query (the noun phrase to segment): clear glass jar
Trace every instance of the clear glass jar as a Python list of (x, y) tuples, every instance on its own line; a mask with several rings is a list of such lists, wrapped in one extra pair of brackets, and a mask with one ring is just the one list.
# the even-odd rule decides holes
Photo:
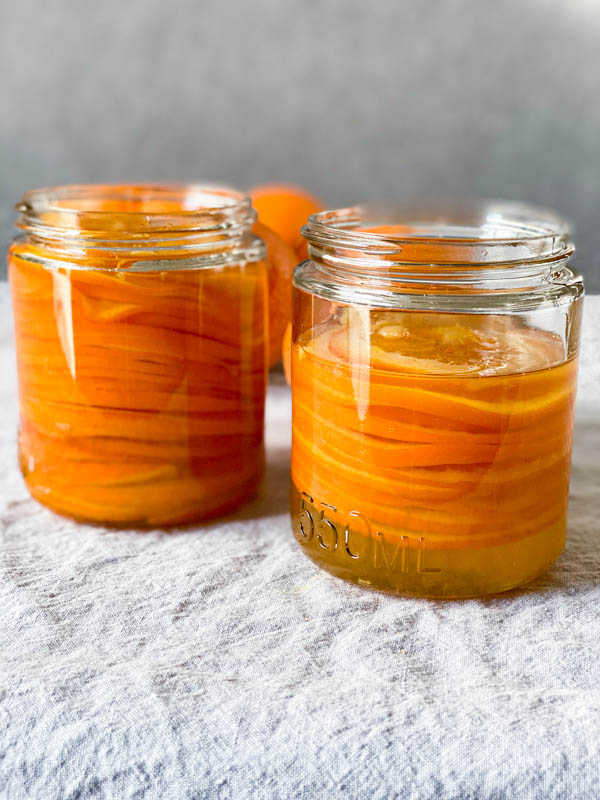
[(312, 216), (303, 230), (311, 257), (295, 271), (292, 351), (293, 433), (292, 456), (292, 518), (294, 534), (306, 554), (331, 573), (361, 584), (399, 593), (438, 597), (476, 596), (511, 589), (545, 572), (561, 553), (565, 541), (573, 416), (583, 284), (568, 263), (574, 251), (564, 221), (549, 212), (523, 205), (476, 201), (405, 206), (360, 207), (328, 211)]
[(233, 189), (199, 185), (63, 186), (27, 192), (18, 206), (20, 234), (10, 246), (8, 258), (16, 338), (20, 404), (19, 454), (21, 468), (30, 493), (45, 506), (79, 520), (116, 525), (153, 526), (187, 523), (229, 510), (254, 495), (263, 472), (263, 425), (267, 364), (267, 281), (264, 244), (250, 233), (255, 216), (250, 199)]

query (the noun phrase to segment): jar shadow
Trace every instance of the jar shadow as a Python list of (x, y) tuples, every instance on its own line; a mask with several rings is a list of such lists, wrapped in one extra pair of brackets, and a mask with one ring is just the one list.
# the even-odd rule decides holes
[(235, 520), (245, 521), (262, 519), (289, 513), (290, 507), (290, 446), (270, 448), (267, 454), (267, 462), (264, 476), (257, 497), (241, 507), (222, 521)]

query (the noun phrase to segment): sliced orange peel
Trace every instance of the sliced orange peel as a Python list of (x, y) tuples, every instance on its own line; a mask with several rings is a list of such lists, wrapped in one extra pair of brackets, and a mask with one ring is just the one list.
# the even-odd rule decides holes
[[(528, 328), (510, 318), (367, 311), (349, 307), (327, 323), (299, 337), (292, 349), (294, 398), (292, 476), (297, 489), (337, 509), (328, 516), (341, 523), (352, 510), (359, 511), (391, 542), (421, 536), (429, 548), (483, 547), (522, 539), (564, 521), (567, 500), (576, 361), (565, 361), (562, 341), (553, 334)], [(548, 491), (539, 492), (540, 480)]]
[[(254, 494), (263, 469), (263, 419), (265, 376), (265, 268), (261, 262), (226, 269), (170, 270), (166, 273), (99, 270), (90, 253), (89, 269), (47, 269), (29, 259), (40, 257), (27, 244), (16, 243), (9, 253), (9, 270), (13, 299), (21, 408), (20, 461), (31, 494), (55, 510), (81, 520), (128, 525), (167, 525), (191, 521), (230, 509)], [(85, 266), (86, 258), (82, 250), (78, 266)]]

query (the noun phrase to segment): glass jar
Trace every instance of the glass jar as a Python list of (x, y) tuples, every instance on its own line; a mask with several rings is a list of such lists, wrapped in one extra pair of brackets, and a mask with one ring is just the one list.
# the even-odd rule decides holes
[(303, 230), (311, 257), (297, 268), (294, 277), (292, 368), (293, 418), (292, 471), (292, 518), (294, 534), (306, 554), (331, 573), (360, 584), (399, 593), (444, 598), (482, 595), (511, 589), (547, 571), (562, 551), (565, 542), (573, 417), (583, 284), (568, 263), (574, 251), (565, 222), (549, 212), (523, 205), (475, 202), (351, 208), (314, 214)]
[(249, 197), (229, 188), (195, 185), (81, 186), (33, 190), (18, 203), (20, 234), (10, 246), (8, 261), (14, 314), (20, 401), (19, 457), (22, 472), (31, 495), (55, 511), (82, 521), (128, 526), (160, 526), (187, 523), (227, 511), (254, 495), (263, 472), (263, 424), (267, 366), (267, 281), (264, 244), (250, 233), (255, 216)]

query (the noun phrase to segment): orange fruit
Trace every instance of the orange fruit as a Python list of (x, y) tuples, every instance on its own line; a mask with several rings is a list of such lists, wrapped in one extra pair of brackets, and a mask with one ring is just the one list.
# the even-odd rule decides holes
[(298, 260), (298, 263), (301, 263), (309, 258), (308, 249), (308, 243), (305, 239), (296, 251), (297, 256)]
[(286, 326), (291, 321), (291, 279), (293, 270), (297, 262), (297, 258), (294, 249), (276, 233), (261, 222), (256, 222), (253, 228), (253, 233), (265, 243), (267, 250), (268, 282), (269, 286), (269, 367), (280, 361), (282, 352), (282, 341)]
[(308, 217), (324, 208), (322, 202), (313, 195), (298, 187), (287, 184), (265, 184), (253, 188), (249, 192), (258, 215), (258, 221), (254, 228), (254, 233), (264, 241), (267, 247), (267, 258), (269, 270), (269, 285), (270, 347), (269, 362), (271, 367), (280, 360), (282, 355), (282, 341), (286, 327), (291, 319), (291, 279), (293, 270), (296, 264), (307, 258), (306, 243), (300, 232)]
[(321, 200), (310, 193), (294, 185), (273, 183), (261, 185), (253, 188), (249, 191), (254, 207), (258, 214), (258, 220), (278, 234), (299, 254), (305, 243), (300, 231), (310, 215), (323, 210), (324, 206)]
[(291, 357), (292, 335), (292, 325), (290, 321), (287, 326), (283, 337), (282, 348), (282, 357), (283, 367), (287, 383), (291, 386)]

